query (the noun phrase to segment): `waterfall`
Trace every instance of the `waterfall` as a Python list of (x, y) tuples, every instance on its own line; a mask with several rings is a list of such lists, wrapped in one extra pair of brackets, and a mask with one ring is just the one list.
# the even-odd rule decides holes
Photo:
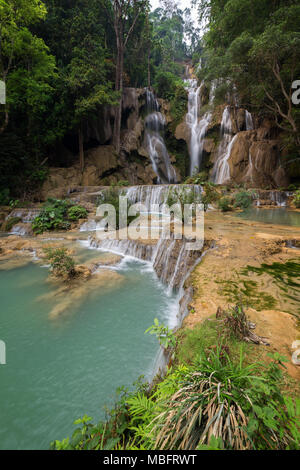
[(195, 172), (199, 172), (201, 166), (203, 151), (204, 140), (210, 120), (210, 113), (205, 114), (199, 123), (199, 112), (200, 106), (199, 97), (202, 86), (203, 88), (203, 83), (197, 88), (197, 81), (193, 79), (186, 80), (188, 87), (188, 112), (186, 116), (186, 122), (190, 130), (190, 144), (189, 148), (190, 152), (190, 173), (192, 176)]
[(35, 218), (39, 215), (40, 211), (40, 209), (14, 209), (6, 218), (7, 221), (10, 218), (20, 218), (22, 223), (29, 223), (33, 222)]
[[(187, 79), (185, 81), (188, 92), (188, 112), (186, 116), (186, 122), (190, 130), (190, 143), (189, 147), (190, 159), (190, 175), (200, 171), (203, 155), (204, 142), (212, 116), (211, 112), (206, 112), (200, 120), (201, 103), (200, 96), (200, 91), (204, 85), (203, 81), (199, 87), (197, 85), (197, 80), (193, 79)], [(209, 101), (209, 105), (212, 105), (214, 99), (217, 82), (212, 80)]]
[(148, 211), (151, 211), (151, 206), (155, 205), (159, 205), (166, 204), (171, 190), (179, 194), (184, 191), (194, 191), (194, 193), (196, 200), (200, 199), (203, 190), (201, 185), (145, 185), (142, 186), (132, 186), (127, 189), (126, 194), (129, 204), (141, 203), (146, 206)]
[(251, 113), (249, 113), (246, 109), (245, 112), (246, 128), (247, 131), (255, 129), (254, 128), (253, 121)]
[(158, 178), (157, 183), (172, 183), (176, 182), (176, 173), (171, 164), (169, 155), (163, 138), (161, 134), (165, 126), (165, 120), (159, 109), (159, 104), (152, 91), (148, 89), (146, 90), (147, 104), (147, 111), (148, 113), (145, 119), (145, 142), (152, 164), (153, 169)]
[(89, 242), (91, 247), (100, 249), (104, 251), (108, 251), (125, 256), (131, 256), (141, 260), (151, 262), (152, 265), (159, 279), (171, 289), (180, 289), (189, 271), (200, 258), (202, 252), (197, 250), (193, 251), (186, 249), (187, 240), (184, 237), (183, 240), (176, 240), (171, 232), (171, 239), (160, 238), (156, 244), (152, 245), (149, 243), (133, 240), (109, 240), (111, 239), (100, 240), (95, 237), (90, 237)]
[(212, 176), (214, 183), (218, 184), (222, 184), (226, 181), (230, 179), (230, 170), (228, 162), (231, 152), (233, 145), (236, 141), (237, 135), (233, 137), (232, 132), (232, 124), (230, 112), (230, 106), (227, 106), (224, 110), (222, 118), (221, 127), (221, 141), (219, 145), (218, 151), (218, 155), (217, 160), (214, 166)]

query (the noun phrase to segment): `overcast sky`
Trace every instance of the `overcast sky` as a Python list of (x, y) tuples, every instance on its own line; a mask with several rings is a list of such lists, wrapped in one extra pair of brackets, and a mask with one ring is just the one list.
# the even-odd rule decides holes
[[(181, 9), (183, 10), (188, 7), (189, 9), (190, 7), (191, 9), (192, 16), (194, 20), (194, 22), (197, 22), (198, 21), (197, 14), (197, 10), (194, 8), (191, 8), (191, 7), (191, 0), (176, 0), (176, 2)], [(150, 2), (152, 6), (152, 10), (154, 10), (160, 6), (161, 4), (162, 3), (158, 0), (150, 0)]]

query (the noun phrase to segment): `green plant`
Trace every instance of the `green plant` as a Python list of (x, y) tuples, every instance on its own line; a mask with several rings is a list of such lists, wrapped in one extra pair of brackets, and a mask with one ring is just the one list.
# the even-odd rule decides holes
[(220, 198), (220, 194), (218, 192), (214, 183), (210, 182), (206, 182), (203, 186), (204, 186), (204, 194), (202, 197), (202, 201), (204, 205), (204, 209), (207, 210), (208, 206), (213, 203), (217, 202)]
[(252, 192), (249, 192), (244, 190), (234, 195), (235, 202), (234, 207), (244, 209), (246, 209), (250, 207), (252, 203), (253, 199)]
[(232, 210), (231, 203), (231, 199), (227, 197), (223, 197), (218, 201), (218, 205), (219, 209), (223, 212), (228, 212)]
[(126, 180), (122, 180), (118, 181), (116, 185), (119, 187), (124, 187), (129, 186), (129, 182)]
[(67, 213), (68, 219), (72, 221), (76, 221), (80, 219), (86, 219), (88, 214), (87, 211), (84, 207), (80, 206), (72, 206), (68, 209)]
[(185, 184), (203, 184), (208, 181), (208, 176), (209, 176), (207, 171), (203, 171), (199, 172), (196, 171), (194, 175), (189, 177), (185, 180)]
[(53, 198), (49, 198), (44, 205), (42, 210), (38, 216), (35, 219), (32, 225), (34, 233), (39, 234), (43, 233), (44, 231), (59, 230), (68, 230), (71, 226), (70, 222), (78, 220), (80, 218), (84, 218), (88, 215), (86, 209), (81, 206), (75, 206), (73, 202), (68, 200), (61, 200)]
[(165, 349), (174, 348), (176, 345), (176, 338), (174, 334), (169, 328), (164, 325), (159, 323), (159, 321), (156, 317), (154, 320), (154, 325), (153, 325), (146, 330), (145, 333), (150, 333), (151, 335), (155, 335), (158, 339), (161, 346)]
[(64, 247), (58, 248), (54, 248), (48, 247), (43, 249), (46, 256), (46, 258), (50, 263), (50, 268), (54, 275), (58, 277), (64, 277), (71, 278), (75, 276), (75, 262), (73, 258), (68, 254), (68, 250)]
[(296, 208), (300, 208), (300, 190), (296, 191), (293, 199), (293, 203), (295, 204)]

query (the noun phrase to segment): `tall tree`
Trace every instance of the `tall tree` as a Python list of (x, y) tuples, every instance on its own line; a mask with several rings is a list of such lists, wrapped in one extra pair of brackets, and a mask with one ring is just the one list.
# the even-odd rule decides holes
[[(41, 42), (36, 40), (28, 29), (28, 26), (36, 22), (45, 17), (46, 13), (46, 8), (42, 1), (38, 0), (23, 0), (22, 2), (15, 0), (0, 0), (0, 79), (5, 83), (7, 82), (9, 75), (12, 70), (16, 70), (18, 60), (23, 62), (22, 53), (22, 47), (26, 48), (30, 42), (31, 46), (27, 52), (35, 55), (35, 48), (39, 49), (44, 46)], [(9, 121), (9, 101), (4, 108), (4, 118), (2, 124), (0, 122), (0, 135), (5, 131)]]
[(115, 33), (117, 54), (116, 55), (116, 66), (115, 89), (119, 94), (119, 103), (115, 110), (114, 131), (114, 144), (118, 154), (120, 151), (120, 137), (121, 127), (122, 105), (123, 84), (124, 62), (124, 54), (129, 40), (133, 32), (139, 17), (144, 10), (149, 6), (148, 0), (112, 0), (112, 5), (113, 17), (112, 19)]

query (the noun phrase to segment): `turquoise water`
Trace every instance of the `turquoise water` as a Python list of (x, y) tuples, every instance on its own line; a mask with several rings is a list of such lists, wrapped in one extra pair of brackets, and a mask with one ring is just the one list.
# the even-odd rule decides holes
[(300, 212), (290, 211), (284, 208), (270, 209), (250, 208), (245, 211), (241, 213), (237, 214), (237, 216), (242, 218), (248, 220), (256, 221), (266, 223), (300, 227)]
[(176, 297), (167, 297), (164, 288), (157, 280), (148, 265), (130, 260), (118, 272), (125, 279), (114, 285), (109, 284), (91, 292), (77, 308), (53, 320), (48, 315), (56, 300), (37, 300), (40, 296), (54, 291), (54, 285), (45, 282), (48, 275), (47, 269), (31, 263), (21, 268), (0, 272), (1, 311), (0, 316), (0, 339), (6, 342), (7, 365), (0, 365), (0, 414), (1, 418), (0, 435), (0, 449), (44, 449), (49, 447), (50, 441), (63, 438), (70, 434), (74, 420), (86, 414), (96, 419), (104, 416), (103, 406), (113, 403), (116, 387), (129, 386), (142, 374), (151, 374), (158, 348), (156, 339), (144, 333), (145, 329), (152, 324), (155, 317), (165, 320), (176, 307)]

